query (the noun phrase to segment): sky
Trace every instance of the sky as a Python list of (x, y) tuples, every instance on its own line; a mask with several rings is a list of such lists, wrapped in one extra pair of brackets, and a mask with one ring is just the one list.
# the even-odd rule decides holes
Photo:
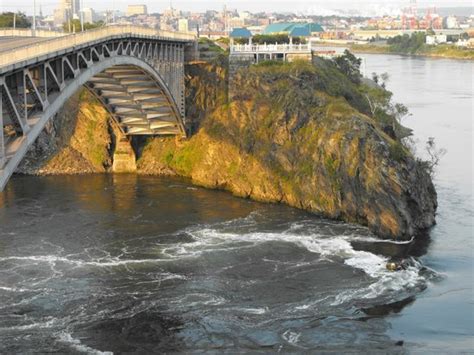
[[(389, 10), (399, 8), (408, 5), (410, 0), (289, 0), (208, 0), (204, 1), (200, 0), (172, 0), (173, 7), (181, 10), (198, 11), (209, 9), (221, 10), (225, 4), (229, 9), (247, 10), (253, 12), (263, 11), (292, 12), (315, 14), (327, 12), (329, 14), (330, 10), (338, 9), (353, 10), (362, 10), (366, 12), (383, 9)], [(125, 11), (128, 4), (146, 4), (150, 13), (159, 12), (170, 6), (170, 0), (83, 0), (83, 7), (91, 7), (99, 11), (110, 9), (116, 9), (120, 11)], [(32, 14), (34, 0), (0, 0), (0, 12), (7, 11), (20, 11)], [(434, 6), (441, 7), (452, 7), (456, 6), (473, 7), (473, 0), (418, 0), (418, 7)], [(41, 5), (44, 14), (52, 13), (53, 9), (59, 4), (59, 0), (36, 0), (37, 10)]]

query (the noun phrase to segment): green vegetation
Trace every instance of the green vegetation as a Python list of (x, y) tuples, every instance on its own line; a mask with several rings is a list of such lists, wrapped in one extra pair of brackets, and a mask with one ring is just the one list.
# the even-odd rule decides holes
[(201, 36), (198, 41), (199, 47), (199, 51), (202, 56), (203, 54), (205, 58), (209, 56), (213, 57), (217, 55), (221, 54), (225, 52), (224, 49), (219, 46), (213, 41), (207, 38), (202, 38)]
[(379, 53), (396, 54), (404, 54), (441, 57), (474, 60), (474, 50), (472, 49), (458, 47), (452, 44), (430, 45), (426, 45), (426, 34), (422, 32), (417, 32), (410, 35), (401, 35), (388, 39), (386, 45), (367, 44), (360, 45), (356, 44), (351, 46), (351, 50), (355, 52)]
[(353, 83), (358, 84), (360, 83), (360, 66), (363, 61), (359, 58), (355, 57), (349, 50), (345, 50), (344, 55), (335, 58), (335, 62), (338, 67)]
[[(66, 32), (70, 32), (68, 31), (75, 32), (81, 32), (82, 30), (81, 24), (80, 20), (76, 19), (75, 19), (70, 22), (71, 23), (67, 22), (63, 24), (63, 30)], [(90, 22), (84, 23), (84, 31), (85, 31), (97, 28), (102, 27), (105, 25), (103, 21), (98, 21), (100, 22), (88, 23)]]
[(407, 34), (396, 36), (387, 40), (387, 43), (390, 47), (390, 51), (397, 53), (402, 53), (413, 54), (420, 50), (425, 44), (426, 40), (426, 34), (423, 32), (416, 32), (410, 35)]
[[(380, 235), (396, 237), (413, 233), (407, 230), (411, 219), (403, 220), (407, 216), (406, 191), (415, 191), (413, 196), (427, 196), (424, 189), (429, 189), (431, 182), (422, 164), (414, 164), (414, 158), (404, 143), (405, 131), (399, 122), (408, 114), (405, 107), (392, 102), (392, 95), (382, 86), (389, 80), (386, 75), (374, 76), (379, 83), (362, 78), (359, 71), (360, 61), (347, 51), (338, 61), (316, 58), (312, 61), (298, 60), (293, 62), (269, 61), (237, 69), (229, 80), (228, 60), (194, 63), (187, 68), (186, 77), (188, 118), (193, 126), (193, 134), (188, 140), (156, 139), (144, 149), (138, 163), (141, 174), (175, 174), (191, 178), (193, 183), (208, 187), (230, 190), (236, 195), (263, 201), (280, 202), (327, 216), (367, 224)], [(228, 85), (228, 96), (223, 93)]]
[[(386, 89), (386, 83), (390, 80), (387, 74), (378, 75), (373, 73), (372, 82), (366, 79), (362, 80), (360, 72), (360, 60), (348, 51), (333, 61), (318, 58), (312, 63), (305, 61), (296, 61), (291, 63), (272, 61), (262, 62), (249, 68), (245, 76), (246, 80), (235, 91), (248, 93), (255, 92), (254, 101), (257, 106), (261, 102), (272, 102), (273, 109), (284, 111), (288, 115), (297, 115), (317, 113), (333, 118), (346, 118), (363, 113), (370, 117), (381, 131), (393, 139), (396, 143), (405, 144), (404, 140), (412, 134), (411, 130), (402, 125), (402, 120), (410, 115), (406, 106), (392, 101), (392, 93)], [(242, 137), (254, 137), (254, 132), (249, 132)], [(272, 91), (258, 89), (262, 88), (272, 87)], [(402, 154), (395, 154), (398, 158)]]
[(14, 14), (13, 12), (4, 12), (0, 14), (0, 28), (10, 28), (14, 27), (14, 21), (15, 23), (15, 27), (18, 28), (30, 28), (31, 24), (27, 17), (24, 13), (18, 13)]

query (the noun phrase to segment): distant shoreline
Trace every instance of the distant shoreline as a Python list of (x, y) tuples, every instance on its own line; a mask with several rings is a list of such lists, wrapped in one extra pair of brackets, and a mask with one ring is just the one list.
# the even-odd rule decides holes
[(390, 46), (386, 45), (362, 44), (346, 44), (338, 43), (322, 42), (317, 45), (328, 47), (345, 47), (355, 53), (381, 54), (400, 55), (413, 56), (437, 58), (455, 59), (470, 60), (474, 60), (474, 49), (464, 49), (456, 47), (452, 45), (440, 45), (432, 47), (425, 47), (420, 50), (413, 53), (392, 51)]
[(389, 54), (401, 55), (414, 56), (425, 57), (438, 58), (453, 59), (470, 60), (474, 60), (474, 50), (461, 49), (451, 46), (449, 48), (445, 47), (434, 47), (427, 51), (420, 51), (412, 53), (399, 52), (395, 52), (391, 51), (389, 46), (382, 46), (358, 45), (352, 45), (348, 48), (355, 53)]

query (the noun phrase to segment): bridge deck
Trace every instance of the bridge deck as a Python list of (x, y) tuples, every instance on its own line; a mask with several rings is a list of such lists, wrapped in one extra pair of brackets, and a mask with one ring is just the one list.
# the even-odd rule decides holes
[(30, 61), (40, 57), (47, 56), (45, 57), (55, 56), (59, 53), (75, 48), (75, 49), (89, 46), (92, 44), (111, 39), (128, 38), (132, 37), (137, 38), (163, 40), (173, 42), (189, 43), (195, 41), (195, 35), (191, 33), (186, 33), (158, 30), (137, 26), (119, 26), (114, 25), (103, 27), (96, 29), (54, 38), (41, 38), (39, 42), (29, 43), (23, 46), (17, 46), (0, 52), (0, 74), (18, 66), (24, 66)]
[(123, 136), (140, 135), (161, 135), (186, 136), (184, 121), (184, 69), (186, 48), (195, 49), (196, 39), (194, 34), (163, 31), (134, 26), (107, 26), (99, 29), (73, 34), (44, 33), (18, 32), (0, 29), (0, 192), (31, 145), (62, 106), (80, 87), (85, 86), (105, 107)]
[(5, 52), (16, 49), (17, 48), (36, 44), (47, 40), (50, 38), (40, 37), (16, 37), (10, 36), (8, 37), (0, 37), (0, 53)]

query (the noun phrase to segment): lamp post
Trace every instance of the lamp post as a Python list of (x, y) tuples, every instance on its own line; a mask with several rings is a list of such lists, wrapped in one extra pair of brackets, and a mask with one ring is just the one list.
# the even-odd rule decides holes
[(36, 35), (36, 0), (34, 0), (33, 9), (33, 16), (32, 33), (33, 37), (37, 36)]
[(84, 32), (84, 22), (83, 5), (83, 0), (80, 0), (80, 12), (81, 28), (81, 32)]

